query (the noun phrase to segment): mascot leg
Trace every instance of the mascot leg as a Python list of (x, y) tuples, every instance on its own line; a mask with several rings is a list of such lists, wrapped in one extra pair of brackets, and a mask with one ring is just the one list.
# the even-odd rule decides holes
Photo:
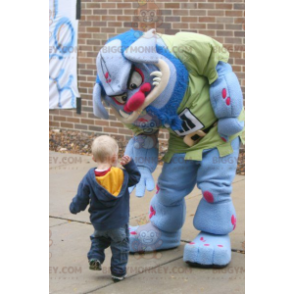
[(130, 227), (130, 251), (133, 252), (152, 251), (166, 249), (170, 249), (180, 245), (181, 233), (181, 229), (184, 223), (186, 211), (184, 197), (192, 191), (195, 186), (196, 182), (197, 166), (194, 161), (188, 161), (184, 160), (185, 154), (175, 154), (170, 162), (164, 164), (163, 169), (158, 181), (156, 194), (151, 201), (149, 215), (150, 223), (142, 226)]
[(230, 239), (228, 234), (235, 229), (236, 223), (236, 213), (230, 195), (232, 191), (232, 182), (235, 176), (239, 151), (239, 139), (238, 137), (231, 142), (234, 152), (226, 157), (220, 157), (217, 149), (208, 150), (203, 152), (203, 159), (198, 169), (197, 180), (198, 187), (202, 190), (203, 197), (200, 202), (194, 218), (194, 227), (202, 232), (191, 242), (185, 245), (184, 252), (184, 261), (195, 265), (211, 267), (222, 267), (228, 265), (231, 259), (231, 250)]

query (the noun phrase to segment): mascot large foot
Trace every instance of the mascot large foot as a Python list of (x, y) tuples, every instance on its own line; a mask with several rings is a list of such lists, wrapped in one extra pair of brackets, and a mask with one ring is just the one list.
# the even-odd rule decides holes
[(229, 264), (231, 259), (231, 247), (229, 235), (214, 235), (202, 232), (200, 232), (198, 236), (191, 242), (185, 245), (183, 257), (184, 261), (192, 265), (203, 267), (223, 267)]
[(130, 252), (134, 253), (137, 252), (149, 252), (170, 249), (180, 246), (181, 230), (172, 233), (170, 232), (165, 232), (161, 231), (157, 228), (150, 222), (145, 225), (139, 226), (134, 227), (130, 226)]

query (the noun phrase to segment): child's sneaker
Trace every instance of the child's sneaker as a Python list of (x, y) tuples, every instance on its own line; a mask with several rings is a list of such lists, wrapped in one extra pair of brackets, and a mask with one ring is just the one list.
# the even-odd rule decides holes
[(92, 270), (101, 270), (101, 264), (99, 260), (95, 259), (91, 259), (90, 261), (89, 259), (89, 269)]
[(113, 278), (114, 282), (118, 282), (124, 280), (126, 276), (127, 275), (122, 276), (118, 277), (120, 276), (116, 276), (112, 275), (112, 280)]

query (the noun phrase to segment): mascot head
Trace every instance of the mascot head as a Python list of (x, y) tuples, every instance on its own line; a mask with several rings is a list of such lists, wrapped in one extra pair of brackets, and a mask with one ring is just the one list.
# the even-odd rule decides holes
[(157, 126), (164, 125), (175, 130), (181, 129), (181, 121), (177, 114), (177, 110), (184, 96), (188, 83), (188, 73), (183, 63), (172, 54), (168, 50), (162, 39), (157, 35), (154, 29), (144, 33), (132, 30), (110, 39), (100, 51), (97, 57), (96, 63), (97, 67), (97, 79), (93, 94), (93, 107), (95, 116), (108, 119), (108, 113), (103, 104), (104, 103), (112, 108), (117, 118), (124, 124), (134, 124), (146, 120), (146, 116), (159, 123)]

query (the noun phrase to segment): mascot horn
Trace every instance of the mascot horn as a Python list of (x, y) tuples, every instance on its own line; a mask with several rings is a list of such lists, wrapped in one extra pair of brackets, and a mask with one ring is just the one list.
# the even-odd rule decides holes
[(126, 153), (134, 158), (141, 173), (141, 180), (136, 187), (136, 196), (142, 197), (146, 189), (151, 192), (155, 187), (152, 175), (158, 163), (158, 132), (160, 128), (167, 128), (170, 134), (168, 151), (164, 157), (164, 165), (156, 187), (156, 193), (150, 204), (149, 214), (150, 222), (144, 225), (130, 228), (130, 252), (161, 250), (179, 246), (181, 238), (181, 229), (185, 220), (186, 211), (184, 197), (190, 193), (197, 184), (203, 196), (195, 213), (193, 224), (201, 232), (196, 236), (191, 236), (192, 242), (185, 245), (183, 259), (188, 263), (205, 267), (226, 266), (231, 261), (231, 247), (229, 233), (236, 228), (236, 214), (231, 198), (232, 182), (235, 177), (240, 140), (243, 140), (244, 124), (244, 116), (242, 92), (237, 78), (228, 62), (229, 54), (221, 44), (209, 37), (200, 34), (180, 32), (175, 35), (158, 34), (154, 29), (145, 33), (131, 30), (110, 39), (97, 55), (97, 78), (93, 94), (93, 102), (94, 114), (98, 117), (108, 119), (108, 113), (104, 105), (111, 107), (118, 119), (127, 127), (134, 131), (135, 135), (128, 143)]

